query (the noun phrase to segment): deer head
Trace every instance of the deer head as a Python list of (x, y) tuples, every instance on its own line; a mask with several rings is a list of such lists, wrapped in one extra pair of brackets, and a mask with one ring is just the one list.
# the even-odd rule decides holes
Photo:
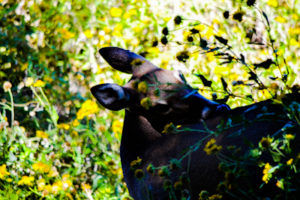
[(171, 71), (160, 68), (154, 65), (143, 57), (127, 50), (115, 47), (106, 47), (99, 50), (103, 58), (115, 69), (123, 72), (132, 74), (132, 77), (125, 86), (120, 86), (116, 84), (105, 84), (97, 85), (91, 88), (91, 92), (96, 98), (100, 104), (109, 109), (114, 110), (127, 109), (145, 117), (153, 126), (156, 130), (161, 131), (166, 124), (172, 122), (175, 124), (185, 124), (194, 123), (202, 119), (207, 119), (215, 112), (223, 109), (227, 110), (229, 106), (221, 106), (217, 103), (209, 100), (200, 95), (195, 89), (188, 85), (182, 73), (175, 71)]

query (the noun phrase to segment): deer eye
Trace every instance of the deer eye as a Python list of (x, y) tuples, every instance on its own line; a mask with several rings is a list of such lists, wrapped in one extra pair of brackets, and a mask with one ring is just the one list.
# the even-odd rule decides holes
[(153, 107), (154, 111), (155, 112), (163, 114), (167, 114), (170, 110), (171, 109), (169, 105), (167, 104), (158, 104)]

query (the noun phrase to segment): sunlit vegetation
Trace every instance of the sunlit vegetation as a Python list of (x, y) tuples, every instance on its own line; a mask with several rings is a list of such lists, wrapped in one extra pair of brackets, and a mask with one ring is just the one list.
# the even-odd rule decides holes
[[(123, 112), (111, 112), (100, 106), (91, 95), (89, 89), (92, 85), (108, 82), (124, 85), (130, 76), (113, 70), (102, 60), (97, 52), (100, 47), (116, 46), (131, 50), (144, 56), (162, 68), (180, 70), (187, 76), (187, 81), (202, 94), (206, 97), (229, 105), (233, 108), (272, 98), (279, 103), (284, 94), (300, 91), (300, 2), (296, 0), (243, 0), (221, 1), (120, 0), (0, 0), (0, 174), (0, 199), (32, 199), (36, 198), (55, 199), (131, 199), (122, 178), (122, 172), (119, 157), (119, 147), (122, 129)], [(257, 163), (261, 168), (261, 176), (262, 184), (275, 184), (281, 190), (288, 194), (289, 190), (299, 189), (300, 183), (291, 178), (299, 175), (299, 166), (300, 154), (291, 151), (290, 144), (296, 136), (293, 127), (288, 127), (281, 138), (263, 137), (249, 155), (254, 160), (267, 151), (275, 159), (270, 163)], [(300, 124), (300, 105), (295, 103), (288, 107), (290, 119)], [(226, 191), (235, 186), (229, 183), (233, 168), (225, 163), (221, 167), (226, 173), (226, 179), (222, 186)], [(213, 140), (208, 144), (200, 146), (209, 154), (216, 154), (222, 147), (215, 144)], [(219, 194), (208, 194), (204, 191), (199, 194), (199, 199), (221, 199)], [(137, 178), (142, 179), (145, 172), (136, 170)], [(160, 173), (167, 173), (169, 168), (161, 168)], [(234, 166), (243, 168), (241, 161)], [(139, 90), (144, 90), (145, 86), (139, 84)], [(149, 166), (149, 172), (153, 172), (153, 166)], [(134, 165), (138, 165), (138, 157)], [(181, 188), (179, 183), (175, 187)]]

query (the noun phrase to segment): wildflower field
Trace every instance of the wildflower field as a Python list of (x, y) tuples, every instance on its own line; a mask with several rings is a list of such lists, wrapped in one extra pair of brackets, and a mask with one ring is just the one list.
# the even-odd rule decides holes
[[(232, 108), (250, 104), (272, 98), (279, 104), (284, 93), (300, 92), (300, 0), (294, 0), (172, 0), (0, 0), (0, 171), (0, 199), (131, 199), (124, 183), (119, 155), (119, 151), (124, 111), (113, 112), (101, 107), (91, 95), (90, 89), (93, 85), (101, 83), (116, 83), (123, 86), (131, 76), (112, 69), (99, 55), (98, 50), (103, 47), (112, 46), (128, 49), (141, 55), (162, 68), (182, 71), (190, 84), (206, 97), (228, 105)], [(290, 146), (296, 136), (295, 127), (288, 127), (283, 132), (282, 137), (263, 137), (246, 158), (238, 158), (235, 167), (243, 169), (241, 159), (254, 160), (261, 168), (261, 176), (262, 184), (274, 184), (288, 197), (290, 192), (300, 189), (300, 182), (294, 178), (300, 175), (300, 153), (292, 150)], [(289, 118), (300, 127), (300, 104), (294, 103), (287, 108)], [(213, 140), (201, 146), (209, 155), (221, 148)], [(204, 190), (198, 199), (221, 199), (220, 195), (207, 195)], [(270, 154), (273, 158), (272, 162), (259, 162), (260, 156), (266, 153)], [(234, 169), (223, 164), (227, 178), (233, 173)], [(225, 179), (224, 189), (230, 190), (231, 185)]]

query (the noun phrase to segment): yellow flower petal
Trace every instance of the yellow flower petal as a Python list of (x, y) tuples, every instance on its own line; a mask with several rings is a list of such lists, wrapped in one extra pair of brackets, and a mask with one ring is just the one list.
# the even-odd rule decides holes
[(109, 14), (113, 17), (120, 17), (122, 14), (122, 9), (116, 7), (112, 7), (109, 12), (111, 13)]
[(36, 133), (36, 137), (44, 138), (48, 138), (48, 134), (46, 132), (39, 130), (37, 130)]
[(91, 31), (92, 30), (87, 29), (89, 30), (84, 31), (84, 35), (89, 39), (93, 37), (93, 35)]
[(77, 119), (81, 120), (82, 119), (87, 116), (88, 116), (92, 114), (98, 113), (100, 109), (99, 108), (96, 102), (93, 102), (92, 100), (88, 100), (84, 102), (78, 112), (76, 113)]
[(21, 180), (19, 180), (17, 184), (20, 185), (25, 185), (32, 186), (33, 185), (34, 177), (32, 176), (22, 176)]
[(293, 158), (289, 159), (286, 163), (287, 165), (291, 165), (293, 162)]
[(5, 176), (7, 176), (11, 174), (7, 171), (6, 166), (5, 164), (4, 164), (0, 166), (0, 179), (4, 180)]
[(277, 16), (275, 19), (275, 21), (279, 22), (280, 23), (285, 23), (287, 20), (281, 16)]
[(43, 87), (47, 84), (41, 80), (37, 80), (33, 85), (35, 87)]
[(270, 0), (266, 3), (270, 6), (273, 7), (277, 7), (278, 5), (278, 0)]

